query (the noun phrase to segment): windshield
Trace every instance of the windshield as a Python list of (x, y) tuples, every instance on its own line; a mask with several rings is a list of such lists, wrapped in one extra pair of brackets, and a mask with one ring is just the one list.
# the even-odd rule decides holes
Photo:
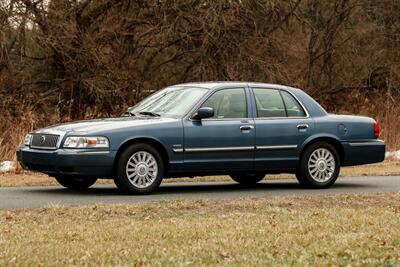
[(183, 117), (195, 104), (207, 91), (207, 89), (194, 87), (190, 88), (186, 87), (168, 87), (153, 94), (143, 100), (134, 106), (128, 109), (128, 112), (134, 115), (138, 114), (145, 115), (151, 115), (171, 117)]

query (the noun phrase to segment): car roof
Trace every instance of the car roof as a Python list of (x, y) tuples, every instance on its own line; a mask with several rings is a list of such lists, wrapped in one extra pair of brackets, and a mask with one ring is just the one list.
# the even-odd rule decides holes
[(253, 82), (225, 81), (211, 81), (207, 82), (198, 82), (184, 83), (175, 85), (173, 86), (198, 87), (210, 89), (215, 89), (223, 87), (235, 87), (240, 86), (261, 87), (266, 87), (272, 89), (295, 89), (288, 86), (266, 83)]
[(264, 88), (286, 90), (292, 93), (299, 101), (305, 108), (311, 117), (325, 116), (327, 113), (323, 107), (304, 91), (300, 89), (293, 87), (275, 84), (268, 83), (250, 82), (228, 81), (218, 81), (216, 82), (196, 82), (179, 84), (172, 86), (183, 87), (194, 87), (203, 88), (211, 90), (214, 90), (222, 88), (237, 87), (247, 87), (247, 86), (255, 88), (259, 87)]

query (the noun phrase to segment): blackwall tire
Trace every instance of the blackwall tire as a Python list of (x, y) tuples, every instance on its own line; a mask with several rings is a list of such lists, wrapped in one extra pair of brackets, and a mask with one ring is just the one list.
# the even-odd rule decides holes
[(84, 190), (88, 188), (94, 184), (97, 180), (97, 178), (82, 178), (78, 177), (62, 176), (56, 176), (55, 178), (59, 184), (63, 186), (64, 187), (75, 190)]
[(243, 174), (239, 173), (237, 174), (231, 174), (230, 177), (235, 181), (243, 185), (254, 185), (264, 179), (265, 175), (265, 173), (258, 173), (254, 174), (244, 173)]

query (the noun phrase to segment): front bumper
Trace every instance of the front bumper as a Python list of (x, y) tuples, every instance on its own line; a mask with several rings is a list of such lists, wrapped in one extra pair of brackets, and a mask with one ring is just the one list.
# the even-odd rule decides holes
[(368, 141), (350, 142), (346, 142), (342, 143), (344, 149), (344, 153), (343, 166), (350, 166), (366, 164), (382, 162), (385, 158), (385, 143), (381, 140), (366, 140)]
[(85, 177), (95, 177), (99, 178), (106, 177), (110, 177), (112, 174), (114, 159), (116, 155), (116, 151), (95, 150), (81, 149), (68, 149), (46, 150), (32, 149), (28, 147), (21, 147), (16, 152), (18, 160), (24, 169), (32, 171), (45, 173), (51, 176), (63, 175), (67, 175)]

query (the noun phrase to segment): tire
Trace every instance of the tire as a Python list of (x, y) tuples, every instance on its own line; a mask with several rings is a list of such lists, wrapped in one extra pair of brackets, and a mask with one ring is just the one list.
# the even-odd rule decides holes
[(308, 188), (320, 189), (327, 188), (333, 185), (337, 179), (340, 171), (340, 158), (338, 153), (334, 146), (328, 143), (322, 142), (317, 142), (307, 147), (302, 156), (300, 160), (300, 163), (296, 173), (296, 177), (301, 185)]
[(149, 194), (155, 191), (159, 186), (163, 178), (164, 172), (164, 165), (163, 160), (160, 154), (153, 146), (147, 144), (139, 143), (130, 146), (124, 150), (118, 159), (116, 166), (116, 174), (114, 178), (114, 182), (120, 191), (126, 194)]
[(66, 176), (59, 176), (55, 177), (58, 183), (64, 187), (75, 190), (84, 190), (88, 188), (94, 184), (97, 180), (97, 178), (85, 178)]
[(259, 182), (263, 179), (264, 179), (265, 175), (264, 173), (240, 173), (236, 174), (231, 174), (230, 177), (235, 181), (243, 185), (253, 185), (258, 183)]

